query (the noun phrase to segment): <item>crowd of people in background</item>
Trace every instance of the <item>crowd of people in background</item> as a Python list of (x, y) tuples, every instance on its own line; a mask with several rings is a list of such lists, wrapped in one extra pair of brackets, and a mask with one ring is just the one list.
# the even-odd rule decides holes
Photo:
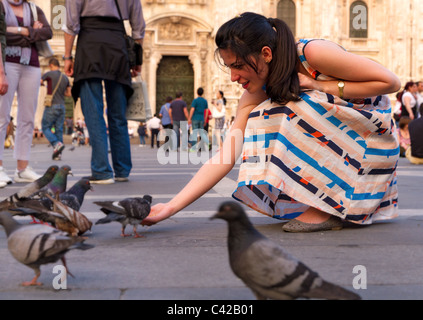
[(406, 157), (412, 164), (423, 164), (423, 85), (423, 81), (414, 82), (410, 81), (405, 84), (404, 89), (397, 94), (397, 100), (393, 112), (393, 116), (396, 122), (399, 141), (400, 143), (400, 157)]
[[(205, 90), (201, 87), (197, 89), (197, 96), (192, 102), (190, 106), (184, 101), (182, 92), (177, 92), (174, 98), (168, 96), (158, 112), (148, 122), (139, 122), (138, 133), (141, 147), (147, 146), (145, 138), (151, 138), (151, 149), (156, 145), (158, 149), (161, 144), (168, 144), (170, 150), (196, 152), (198, 151), (209, 150), (214, 146), (218, 151), (235, 117), (228, 117), (226, 105), (227, 100), (224, 96), (224, 92), (220, 90), (216, 92), (216, 98), (213, 98), (210, 103), (203, 97)], [(181, 136), (185, 133), (190, 137), (187, 141), (181, 140)], [(164, 131), (167, 129), (173, 130), (174, 134)], [(172, 136), (176, 138), (174, 142)]]

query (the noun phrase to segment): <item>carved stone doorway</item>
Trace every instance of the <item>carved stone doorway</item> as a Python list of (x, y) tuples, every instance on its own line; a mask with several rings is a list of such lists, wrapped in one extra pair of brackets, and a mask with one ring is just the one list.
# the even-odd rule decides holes
[(182, 99), (190, 106), (192, 101), (194, 98), (194, 71), (192, 65), (187, 56), (163, 56), (160, 62), (157, 70), (156, 85), (156, 109), (158, 113), (161, 107), (165, 102), (166, 97), (170, 96), (175, 99), (175, 93), (179, 91), (183, 93)]

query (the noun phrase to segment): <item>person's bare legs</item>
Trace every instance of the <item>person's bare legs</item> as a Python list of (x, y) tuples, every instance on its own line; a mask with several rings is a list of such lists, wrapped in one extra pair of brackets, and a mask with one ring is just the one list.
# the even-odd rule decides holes
[[(17, 160), (17, 167), (18, 171), (23, 171), (28, 166), (29, 162), (28, 160)], [(3, 165), (1, 164), (0, 164), (1, 167)]]

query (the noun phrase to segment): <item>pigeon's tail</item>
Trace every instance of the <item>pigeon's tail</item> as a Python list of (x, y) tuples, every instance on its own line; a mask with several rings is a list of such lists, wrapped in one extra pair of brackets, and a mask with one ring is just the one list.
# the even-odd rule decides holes
[(101, 224), (106, 224), (111, 222), (114, 220), (110, 219), (107, 215), (106, 217), (100, 219), (95, 223), (96, 225)]
[(111, 222), (118, 221), (118, 222), (122, 219), (122, 215), (117, 214), (106, 209), (103, 208), (100, 210), (107, 214), (107, 216), (98, 220), (95, 224), (106, 224)]
[(75, 244), (73, 248), (76, 249), (82, 250), (86, 250), (94, 248), (95, 246), (91, 244), (87, 244), (83, 242), (79, 242)]
[(361, 297), (357, 294), (351, 291), (339, 286), (323, 280), (322, 285), (309, 291), (306, 295), (309, 298), (325, 299), (332, 300), (361, 300)]

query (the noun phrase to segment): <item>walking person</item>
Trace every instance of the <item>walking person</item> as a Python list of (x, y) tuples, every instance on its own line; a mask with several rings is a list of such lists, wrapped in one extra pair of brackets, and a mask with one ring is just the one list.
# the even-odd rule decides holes
[(10, 111), (16, 92), (18, 105), (17, 111), (14, 156), (17, 162), (14, 178), (14, 182), (31, 182), (41, 177), (29, 165), (30, 155), (34, 126), (34, 119), (37, 106), (41, 75), (40, 65), (36, 45), (36, 41), (44, 41), (52, 38), (52, 30), (42, 10), (36, 6), (38, 21), (34, 21), (30, 5), (27, 0), (1, 0), (1, 9), (5, 14), (7, 29), (6, 37), (7, 45), (5, 52), (5, 70), (9, 87), (7, 93), (0, 97), (0, 182), (12, 183), (3, 168), (3, 156), (4, 144), (7, 127), (10, 121)]
[(137, 132), (139, 136), (140, 142), (140, 147), (144, 147), (146, 143), (145, 139), (146, 135), (146, 128), (143, 122), (140, 122), (138, 127)]
[(217, 52), (230, 73), (231, 81), (240, 84), (245, 91), (240, 99), (235, 120), (220, 152), (202, 166), (189, 183), (169, 202), (154, 205), (148, 217), (142, 221), (144, 225), (152, 225), (175, 214), (207, 192), (231, 170), (242, 152), (243, 161), (240, 167), (237, 187), (232, 196), (258, 212), (277, 219), (290, 219), (282, 228), (288, 232), (316, 232), (342, 229), (344, 222), (367, 225), (379, 220), (391, 219), (398, 216), (398, 193), (396, 179), (396, 167), (399, 156), (399, 147), (391, 116), (389, 98), (386, 94), (397, 92), (400, 87), (400, 81), (393, 73), (374, 61), (348, 52), (335, 43), (324, 40), (301, 39), (297, 44), (287, 24), (281, 20), (252, 13), (243, 13), (220, 27), (216, 35)]
[[(45, 106), (42, 121), (42, 130), (44, 135), (53, 147), (52, 160), (60, 160), (62, 152), (65, 147), (63, 141), (63, 129), (65, 121), (65, 96), (71, 97), (71, 87), (68, 78), (60, 70), (60, 62), (55, 58), (51, 58), (49, 61), (49, 67), (50, 71), (44, 74), (41, 79), (41, 85), (45, 82), (47, 83), (47, 94), (52, 95), (52, 101), (51, 106)], [(54, 126), (54, 133), (51, 131)]]
[(218, 145), (218, 150), (221, 148), (223, 139), (223, 133), (225, 122), (226, 107), (225, 109), (226, 102), (226, 98), (224, 96), (223, 90), (222, 92), (220, 89), (217, 93), (217, 98), (215, 101), (214, 107), (212, 111), (212, 115), (214, 120), (213, 136), (213, 140), (216, 141), (217, 147)]
[(160, 131), (161, 125), (161, 121), (157, 116), (157, 114), (154, 114), (153, 118), (149, 119), (147, 123), (147, 128), (150, 132), (151, 142), (151, 148), (154, 148), (154, 141), (156, 141), (157, 148), (161, 147), (160, 146), (160, 143), (158, 139), (158, 136)]
[[(0, 97), (6, 94), (8, 90), (8, 83), (5, 71), (5, 60), (6, 38), (6, 25), (5, 18), (4, 9), (2, 6), (0, 9), (0, 47), (1, 51), (0, 72)], [(12, 116), (6, 129), (5, 144), (6, 148), (9, 140), (9, 147), (14, 147), (14, 136), (15, 128)], [(2, 166), (0, 169), (0, 188), (4, 188), (8, 183), (12, 183), (8, 176), (6, 180), (2, 181), (2, 176), (4, 173)]]
[[(130, 69), (125, 38), (125, 29), (120, 16), (124, 20), (129, 20), (132, 31), (132, 37), (142, 45), (145, 32), (145, 23), (140, 0), (74, 0), (66, 2), (67, 21), (64, 28), (65, 34), (65, 73), (69, 76), (74, 76), (74, 83), (72, 89), (73, 100), (81, 99), (81, 107), (88, 130), (90, 143), (92, 148), (90, 182), (96, 184), (111, 184), (115, 181), (127, 181), (132, 167), (130, 144), (126, 115), (126, 108), (129, 98), (133, 92), (131, 85), (131, 75), (135, 76), (142, 70), (140, 65)], [(108, 153), (107, 126), (104, 118), (103, 91), (103, 80), (107, 105), (107, 121), (109, 133), (112, 167), (109, 162)], [(72, 49), (77, 35), (75, 63), (73, 62)]]
[[(188, 118), (187, 104), (182, 98), (182, 92), (177, 92), (175, 96), (177, 97), (171, 102), (169, 110), (169, 114), (173, 128), (176, 134), (177, 138), (177, 142), (176, 147), (172, 144), (177, 151), (180, 147), (182, 151), (187, 151), (188, 146), (186, 141), (181, 141), (181, 132), (187, 132), (189, 128), (186, 127), (186, 122)], [(180, 127), (183, 125), (185, 127)]]
[[(161, 123), (163, 128), (166, 129), (171, 129), (173, 128), (171, 119), (169, 113), (169, 111), (170, 105), (173, 99), (172, 97), (168, 96), (167, 98), (166, 96), (165, 104), (161, 106), (160, 113), (159, 111), (159, 116), (161, 119)], [(166, 134), (165, 136), (164, 145), (168, 142), (171, 137), (172, 136), (170, 136)]]
[[(205, 90), (201, 87), (197, 89), (197, 95), (199, 96), (192, 101), (191, 107), (188, 119), (188, 124), (192, 124), (193, 135), (194, 137), (191, 142), (192, 144), (190, 151), (197, 151), (201, 148), (203, 151), (208, 149), (208, 143), (209, 145), (208, 136), (204, 129), (204, 116), (205, 112), (208, 108), (208, 104), (207, 100), (203, 98), (204, 91)], [(201, 145), (199, 147), (197, 144), (197, 137), (199, 133)]]

